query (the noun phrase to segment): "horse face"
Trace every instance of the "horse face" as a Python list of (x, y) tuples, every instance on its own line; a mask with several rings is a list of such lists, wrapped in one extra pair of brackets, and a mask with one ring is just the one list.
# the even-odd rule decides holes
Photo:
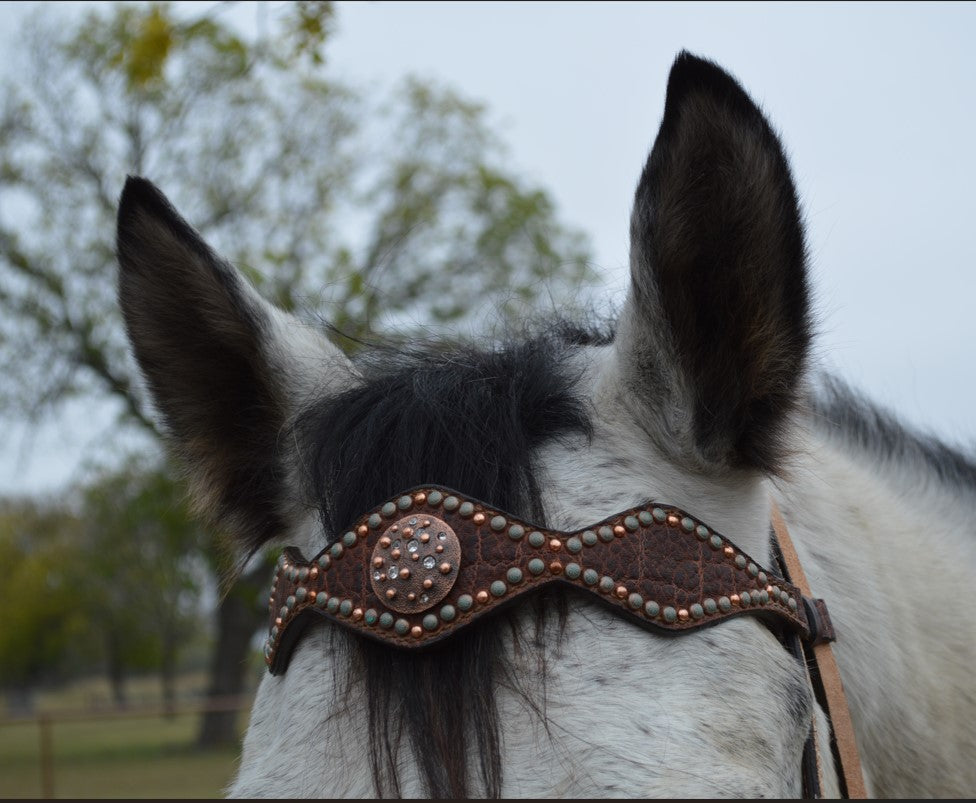
[[(676, 504), (709, 523), (755, 557), (768, 563), (768, 477), (781, 470), (789, 450), (788, 427), (806, 359), (809, 332), (803, 237), (793, 184), (781, 146), (762, 114), (733, 79), (710, 63), (682, 54), (672, 69), (661, 128), (637, 188), (631, 222), (631, 287), (612, 339), (552, 335), (487, 352), (428, 350), (354, 365), (322, 336), (265, 303), (177, 214), (151, 183), (130, 178), (119, 211), (120, 300), (133, 347), (172, 441), (183, 456), (199, 505), (250, 549), (282, 536), (312, 555), (334, 539), (351, 518), (406, 487), (429, 482), (443, 484), (554, 528), (575, 529), (652, 498)], [(460, 796), (473, 791), (534, 796), (788, 796), (800, 793), (800, 756), (815, 708), (804, 671), (763, 625), (747, 617), (676, 638), (650, 634), (583, 599), (560, 591), (427, 653), (406, 655), (321, 628), (303, 638), (284, 677), (264, 679), (256, 702), (235, 794), (362, 796), (377, 791)]]

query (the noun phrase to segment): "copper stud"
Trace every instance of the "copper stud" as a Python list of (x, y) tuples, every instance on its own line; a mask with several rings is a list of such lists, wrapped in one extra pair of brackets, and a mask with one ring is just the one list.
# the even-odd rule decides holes
[(549, 547), (551, 551), (556, 552), (560, 551), (562, 546), (562, 542), (558, 539), (554, 538), (549, 541)]
[(383, 566), (385, 562), (381, 556), (376, 556), (373, 560), (373, 565), (375, 568), (379, 568)]
[(725, 546), (723, 551), (727, 558), (734, 558), (734, 551), (733, 547), (729, 546)]
[(625, 599), (628, 595), (628, 591), (626, 587), (622, 585), (616, 587), (615, 592), (616, 596), (621, 599)]
[(423, 632), (421, 626), (415, 624), (411, 629), (411, 635), (415, 638), (420, 638)]
[(352, 618), (354, 621), (358, 621), (362, 619), (364, 614), (363, 610), (360, 608), (355, 608), (352, 612)]
[(483, 524), (485, 520), (485, 515), (481, 512), (474, 514), (473, 519), (474, 524), (479, 525), (479, 526)]
[(418, 561), (420, 557), (419, 553), (415, 552), (411, 554), (411, 559), (414, 561)]
[(391, 553), (391, 557), (394, 559), (399, 559), (401, 555), (401, 551), (398, 549), (394, 549)]
[(407, 597), (408, 601), (413, 602), (416, 598), (416, 594), (413, 592), (407, 593)]
[(621, 537), (626, 534), (626, 530), (624, 526), (620, 525), (615, 525), (613, 528), (613, 532), (616, 537)]
[(385, 549), (389, 547), (391, 543), (390, 537), (383, 536), (378, 542), (380, 547)]
[(679, 517), (674, 514), (668, 514), (667, 518), (667, 522), (669, 526), (675, 527), (679, 525), (680, 521)]
[(433, 580), (429, 578), (428, 578), (424, 580), (422, 585), (425, 590), (429, 590), (433, 585)]
[(399, 579), (405, 580), (409, 579), (411, 573), (408, 568), (402, 568), (399, 573), (398, 578)]
[(768, 593), (772, 594), (773, 592), (773, 588), (772, 584), (767, 584), (766, 588), (765, 589)]
[(389, 599), (393, 599), (396, 595), (396, 590), (391, 588), (386, 591), (386, 597)]
[(563, 570), (563, 565), (557, 560), (555, 560), (550, 563), (549, 567), (549, 571), (553, 574), (561, 574)]
[(429, 533), (425, 532), (420, 535), (420, 541), (423, 543), (428, 543), (430, 539), (430, 537)]
[(409, 537), (413, 535), (414, 531), (415, 530), (411, 527), (405, 527), (403, 531), (404, 538), (405, 537)]
[(487, 602), (489, 598), (488, 592), (483, 590), (478, 592), (475, 596), (477, 602), (483, 604)]
[(357, 533), (359, 536), (363, 536), (367, 535), (368, 531), (368, 527), (365, 525), (360, 525), (357, 529)]
[(309, 574), (309, 578), (312, 579), (316, 578), (318, 576), (319, 570), (317, 566), (313, 566), (310, 570)]
[(677, 614), (680, 621), (687, 621), (690, 616), (689, 611), (683, 608), (678, 610)]
[(415, 494), (414, 499), (417, 505), (422, 504), (426, 502), (427, 497), (425, 493), (422, 492)]
[(280, 617), (276, 617), (275, 620), (275, 624), (279, 626), (282, 624), (282, 618)]
[(422, 522), (422, 526), (425, 527), (429, 527), (431, 523), (431, 519), (424, 519)]
[(435, 546), (435, 552), (437, 553), (441, 553), (445, 550), (444, 549), (443, 545), (439, 544)]
[(741, 600), (740, 601), (740, 596), (737, 594), (732, 594), (730, 597), (730, 602), (734, 605), (739, 605)]
[(310, 591), (309, 593), (308, 591), (308, 598), (310, 602), (314, 602), (317, 597), (318, 592), (314, 591)]
[(380, 575), (380, 581), (385, 582), (388, 578), (385, 572)]
[(448, 562), (444, 562), (439, 565), (439, 570), (442, 574), (446, 574), (450, 573), (452, 567)]
[(394, 524), (390, 529), (390, 531), (395, 533), (399, 532), (399, 526), (398, 524)]

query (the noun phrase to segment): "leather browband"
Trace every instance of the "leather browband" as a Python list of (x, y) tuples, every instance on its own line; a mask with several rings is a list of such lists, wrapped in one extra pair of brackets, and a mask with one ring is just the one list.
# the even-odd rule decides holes
[[(281, 556), (269, 599), (271, 620), (264, 656), (272, 674), (284, 673), (294, 644), (308, 623), (320, 617), (390, 645), (416, 649), (435, 643), (542, 585), (559, 581), (591, 594), (636, 623), (656, 631), (677, 632), (699, 629), (742, 614), (756, 615), (796, 632), (807, 643), (823, 643), (836, 637), (822, 600), (805, 600), (798, 588), (760, 565), (731, 542), (677, 507), (651, 503), (624, 511), (580, 531), (563, 532), (535, 526), (450, 489), (426, 485), (404, 493), (362, 515), (340, 539), (310, 561), (290, 546)], [(817, 622), (808, 617), (808, 604), (818, 612)]]

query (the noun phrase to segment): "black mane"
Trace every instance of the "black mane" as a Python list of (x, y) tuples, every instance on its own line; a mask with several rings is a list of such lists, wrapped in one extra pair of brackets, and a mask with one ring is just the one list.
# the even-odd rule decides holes
[[(547, 516), (531, 455), (541, 445), (556, 438), (589, 437), (590, 423), (585, 407), (573, 391), (577, 377), (566, 359), (577, 343), (605, 339), (562, 326), (556, 334), (490, 349), (429, 347), (406, 350), (379, 349), (357, 363), (364, 382), (305, 411), (296, 427), (307, 470), (307, 492), (320, 513), (327, 537), (334, 540), (360, 513), (405, 489), (427, 483), (442, 484), (543, 525)], [(467, 770), (474, 747), (486, 795), (498, 797), (501, 786), (501, 758), (494, 687), (503, 677), (518, 688), (501, 648), (504, 627), (518, 639), (511, 617), (503, 615), (453, 639), (448, 648), (406, 654), (334, 630), (332, 643), (349, 647), (350, 676), (365, 679), (372, 767), (377, 794), (400, 793), (395, 747), (404, 735), (413, 749), (430, 796), (461, 798), (470, 795)], [(566, 611), (560, 594), (548, 592), (548, 606), (538, 599), (539, 626), (544, 624), (544, 609)]]

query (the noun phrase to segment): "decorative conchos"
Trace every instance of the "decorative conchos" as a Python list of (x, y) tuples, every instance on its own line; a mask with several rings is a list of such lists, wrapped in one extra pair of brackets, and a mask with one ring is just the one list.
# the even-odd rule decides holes
[[(403, 516), (388, 527), (375, 545), (369, 566), (372, 589), (388, 608), (402, 614), (418, 613), (436, 605), (446, 597), (457, 579), (461, 560), (461, 548), (455, 531), (440, 518), (424, 513), (414, 513)], [(402, 510), (409, 507), (410, 496), (403, 496), (398, 501), (398, 507)]]

